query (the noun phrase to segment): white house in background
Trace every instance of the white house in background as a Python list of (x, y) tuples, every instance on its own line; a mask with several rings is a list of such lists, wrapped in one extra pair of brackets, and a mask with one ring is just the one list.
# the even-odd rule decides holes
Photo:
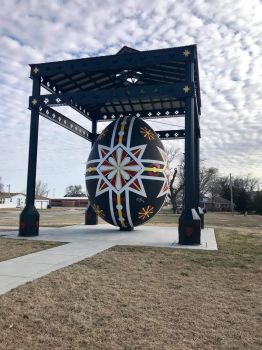
[(35, 207), (38, 209), (47, 209), (47, 208), (49, 204), (49, 199), (46, 197), (40, 195), (36, 195), (35, 202)]
[[(18, 193), (0, 192), (0, 208), (24, 208), (26, 203), (26, 195), (22, 193)], [(41, 196), (36, 196), (35, 203), (35, 207), (38, 209), (46, 209), (49, 204), (49, 199), (45, 197)]]

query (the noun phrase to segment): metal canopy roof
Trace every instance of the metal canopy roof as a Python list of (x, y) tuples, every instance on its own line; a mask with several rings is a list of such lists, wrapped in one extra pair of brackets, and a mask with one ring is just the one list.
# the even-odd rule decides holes
[[(123, 115), (136, 115), (144, 118), (161, 117), (170, 117), (184, 115), (184, 98), (187, 92), (176, 94), (178, 87), (185, 90), (185, 84), (188, 83), (188, 88), (196, 97), (196, 101), (199, 115), (201, 104), (196, 44), (192, 46), (146, 51), (138, 51), (125, 46), (115, 55), (36, 64), (31, 65), (31, 77), (41, 77), (41, 85), (55, 96), (59, 94), (60, 98), (52, 99), (45, 94), (35, 107), (66, 105), (70, 106), (89, 119), (102, 120), (113, 119)], [(194, 62), (194, 85), (186, 81), (186, 64), (189, 60)], [(99, 97), (95, 98), (97, 92)], [(48, 100), (48, 103), (43, 102)]]
[[(31, 65), (31, 77), (33, 81), (33, 96), (29, 96), (29, 107), (31, 111), (30, 138), (29, 148), (26, 209), (21, 213), (20, 220), (19, 235), (24, 236), (38, 235), (39, 223), (39, 215), (34, 207), (39, 119), (39, 114), (94, 144), (97, 139), (97, 121), (117, 118), (123, 116), (130, 115), (142, 118), (164, 118), (185, 115), (184, 129), (155, 131), (160, 139), (185, 139), (185, 208), (179, 220), (179, 244), (200, 244), (200, 221), (195, 209), (199, 207), (199, 143), (200, 133), (199, 118), (201, 106), (197, 53), (196, 45), (191, 46), (140, 52), (124, 46), (117, 55), (80, 59)], [(87, 130), (51, 107), (65, 106), (71, 107), (91, 120), (92, 130)], [(86, 224), (93, 224), (96, 220), (96, 214), (90, 209), (87, 214), (93, 219), (88, 222), (86, 215)], [(41, 85), (50, 92), (45, 95), (41, 95)]]

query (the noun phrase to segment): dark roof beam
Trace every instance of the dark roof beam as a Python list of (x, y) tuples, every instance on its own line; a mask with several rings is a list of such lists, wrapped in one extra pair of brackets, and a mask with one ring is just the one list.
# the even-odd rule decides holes
[[(192, 61), (194, 58), (194, 53), (196, 46), (192, 44), (192, 46), (179, 47), (175, 48), (163, 49), (138, 52), (133, 52), (128, 54), (104, 56), (99, 57), (87, 58), (64, 61), (36, 64), (31, 64), (31, 77), (36, 76), (51, 76), (60, 73), (63, 71), (69, 74), (74, 74), (82, 72), (98, 72), (112, 70), (132, 69), (135, 67), (145, 67), (156, 63), (161, 64), (169, 63), (171, 59), (177, 62), (181, 62)], [(186, 57), (184, 53), (188, 49), (192, 54)]]
[(164, 140), (177, 139), (184, 139), (185, 137), (185, 130), (183, 129), (179, 129), (177, 130), (162, 130), (156, 131), (156, 133), (160, 139)]
[(189, 97), (194, 97), (195, 91), (195, 87), (194, 83), (177, 83), (173, 84), (165, 84), (154, 86), (150, 86), (146, 85), (141, 87), (141, 86), (124, 87), (115, 89), (110, 89), (94, 91), (83, 91), (75, 93), (65, 93), (50, 95), (41, 95), (36, 98), (31, 95), (29, 102), (29, 108), (34, 108), (39, 106), (39, 104), (45, 104), (51, 106), (67, 105), (71, 106), (95, 104), (102, 104), (113, 99), (117, 100), (138, 98), (142, 100), (146, 98), (168, 97), (170, 96), (182, 98)]
[(170, 71), (176, 71), (174, 72), (181, 71), (181, 72), (185, 71), (186, 67), (185, 69), (185, 65), (183, 62), (183, 65), (178, 66), (173, 64), (171, 61), (170, 64), (160, 64), (155, 67), (161, 67), (159, 68), (164, 69)]
[(80, 72), (82, 73), (79, 73), (71, 75), (71, 79), (74, 80), (78, 80), (79, 82), (79, 79), (87, 75), (86, 74), (85, 72)]
[(185, 78), (185, 72), (180, 72), (182, 71), (177, 72), (168, 70), (167, 71), (165, 70), (154, 68), (148, 67), (146, 71), (145, 70), (145, 74), (159, 74), (161, 76), (165, 76), (165, 75), (164, 71), (170, 77), (179, 78), (184, 80)]
[(64, 73), (60, 73), (53, 76), (50, 76), (49, 79), (50, 81), (54, 81), (63, 79), (66, 75)]
[(144, 77), (144, 80), (153, 81), (160, 81), (164, 83), (171, 83), (180, 82), (184, 81), (184, 79), (176, 77), (169, 76), (171, 77), (166, 78), (162, 75), (158, 74), (154, 74), (150, 73)]

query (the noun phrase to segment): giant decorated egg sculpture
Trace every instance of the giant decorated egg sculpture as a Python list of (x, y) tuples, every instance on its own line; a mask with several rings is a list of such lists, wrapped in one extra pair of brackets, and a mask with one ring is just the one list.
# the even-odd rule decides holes
[(106, 127), (101, 133), (93, 146), (87, 163), (86, 174), (86, 185), (89, 199), (92, 206), (96, 213), (107, 222), (113, 225), (118, 226), (122, 229), (131, 229), (135, 226), (143, 224), (154, 216), (160, 209), (164, 202), (168, 189), (168, 181), (165, 173), (166, 169), (166, 154), (162, 143), (152, 128), (141, 119), (134, 117), (121, 117)]

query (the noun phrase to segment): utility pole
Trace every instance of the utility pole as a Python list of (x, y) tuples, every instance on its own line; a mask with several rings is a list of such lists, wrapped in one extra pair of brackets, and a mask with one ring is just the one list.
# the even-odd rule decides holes
[(231, 172), (230, 175), (230, 197), (231, 207), (232, 217), (234, 214), (234, 210), (233, 195), (232, 181)]

